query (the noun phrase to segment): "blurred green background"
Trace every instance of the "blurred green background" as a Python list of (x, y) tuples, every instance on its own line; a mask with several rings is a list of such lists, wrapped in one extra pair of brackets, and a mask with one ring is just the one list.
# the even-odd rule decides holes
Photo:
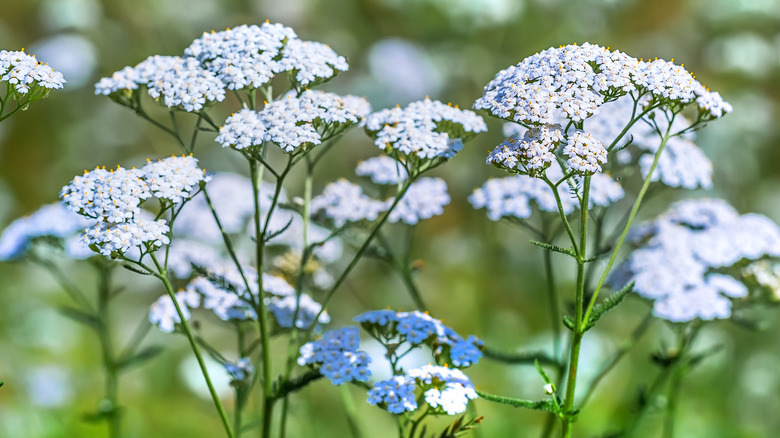
[[(65, 74), (68, 85), (0, 125), (0, 227), (56, 199), (59, 189), (78, 173), (97, 164), (138, 165), (144, 158), (178, 153), (175, 143), (125, 109), (92, 92), (95, 81), (152, 54), (177, 55), (204, 31), (271, 20), (293, 27), (302, 38), (324, 42), (349, 59), (351, 69), (324, 87), (329, 90), (366, 96), (376, 109), (430, 96), (468, 108), (497, 71), (547, 47), (587, 41), (622, 50), (635, 57), (673, 58), (734, 105), (734, 112), (700, 132), (698, 142), (715, 164), (715, 189), (706, 195), (726, 198), (742, 212), (757, 211), (780, 223), (780, 156), (777, 108), (780, 98), (780, 0), (260, 0), (7, 0), (0, 2), (0, 49), (17, 50), (23, 47)], [(474, 334), (503, 350), (548, 348), (550, 334), (540, 250), (527, 243), (529, 236), (507, 224), (490, 222), (482, 211), (474, 211), (465, 199), (488, 178), (503, 175), (483, 162), (486, 152), (501, 140), (501, 124), (490, 119), (491, 132), (480, 136), (437, 173), (449, 184), (452, 201), (442, 216), (419, 225), (414, 256), (426, 262), (418, 278), (432, 313), (463, 334)], [(0, 264), (0, 381), (0, 438), (105, 437), (105, 426), (82, 422), (82, 414), (94, 410), (102, 396), (102, 378), (96, 338), (55, 311), (55, 306), (69, 301), (45, 273), (26, 264)], [(776, 311), (766, 314), (767, 330), (755, 333), (725, 321), (705, 327), (703, 344), (723, 343), (724, 349), (691, 374), (684, 384), (678, 417), (678, 437), (771, 437), (780, 429), (780, 326)], [(165, 336), (155, 331), (148, 342), (167, 345), (163, 355), (124, 376), (121, 391), (127, 437), (214, 437), (222, 433), (207, 396), (196, 388), (200, 382), (184, 338)], [(577, 436), (599, 436), (622, 425), (642, 385), (648, 385), (657, 372), (648, 357), (673, 338), (665, 325), (657, 321), (632, 355), (606, 380), (577, 425)], [(381, 264), (365, 260), (329, 308), (336, 326), (348, 323), (352, 316), (369, 308), (412, 307), (400, 281)], [(293, 397), (291, 436), (344, 437), (348, 429), (336, 388), (321, 380)], [(647, 312), (648, 304), (632, 298), (585, 338), (583, 383)], [(544, 398), (542, 383), (531, 366), (504, 366), (485, 360), (468, 371), (475, 384), (486, 391), (538, 399)], [(537, 436), (545, 416), (481, 401), (475, 403), (477, 412), (486, 417), (477, 434), (484, 437)], [(162, 290), (127, 273), (121, 279), (134, 287), (117, 302), (118, 336), (124, 339)], [(352, 177), (355, 163), (378, 152), (366, 137), (351, 134), (330, 158), (329, 175), (321, 174), (316, 193), (329, 178)], [(354, 389), (366, 436), (394, 435), (390, 416), (363, 403), (365, 395)], [(203, 166), (212, 171), (232, 167), (216, 143), (202, 142)], [(643, 211), (644, 216), (658, 213), (669, 201), (692, 194), (672, 189)], [(70, 273), (93, 285), (89, 271), (73, 265)], [(658, 416), (647, 418), (648, 436), (658, 436)], [(571, 281), (562, 265), (560, 286)]]

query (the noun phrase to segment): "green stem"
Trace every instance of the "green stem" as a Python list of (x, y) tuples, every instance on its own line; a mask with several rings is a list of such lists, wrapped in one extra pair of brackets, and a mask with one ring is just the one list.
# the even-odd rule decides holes
[[(600, 291), (606, 280), (609, 273), (624, 242), (628, 232), (634, 220), (645, 195), (651, 182), (652, 177), (662, 152), (668, 140), (668, 128), (667, 135), (664, 136), (660, 145), (654, 156), (654, 160), (631, 210), (631, 212), (621, 234), (619, 239), (612, 252), (609, 260), (595, 288), (586, 311), (584, 319), (586, 324), (593, 307), (595, 304)], [(668, 126), (671, 128), (671, 121)]]
[(580, 206), (580, 234), (579, 251), (577, 251), (577, 278), (575, 320), (575, 330), (573, 334), (570, 354), (569, 367), (563, 411), (562, 422), (562, 436), (566, 438), (571, 437), (573, 417), (572, 412), (574, 404), (579, 355), (582, 341), (585, 331), (585, 324), (583, 324), (583, 306), (585, 285), (584, 278), (584, 266), (587, 255), (587, 236), (589, 197), (591, 175), (586, 175), (583, 180), (583, 188)]
[(577, 243), (574, 233), (564, 211), (561, 199), (557, 189), (558, 184), (560, 184), (563, 179), (557, 183), (552, 183), (545, 175), (541, 179), (547, 184), (552, 191), (556, 200), (559, 215), (571, 242), (573, 250), (578, 253), (580, 252)]
[(153, 252), (149, 254), (158, 270), (156, 275), (162, 282), (169, 297), (172, 301), (179, 317), (181, 325), (189, 341), (209, 390), (213, 403), (219, 414), (226, 433), (229, 438), (235, 438), (226, 412), (213, 385), (197, 342), (175, 296), (175, 292), (166, 272), (155, 256)]
[[(292, 317), (293, 324), (288, 349), (284, 381), (288, 380), (292, 372), (296, 357), (298, 353), (299, 337), (297, 322), (300, 309), (300, 298), (302, 294), (305, 269), (313, 249), (309, 246), (309, 232), (311, 217), (310, 207), (313, 189), (313, 176), (314, 164), (307, 153), (306, 155), (306, 175), (304, 183), (303, 227), (302, 234), (303, 240), (302, 247), (303, 249), (300, 258), (300, 264), (295, 287), (296, 299), (296, 306)], [(286, 437), (286, 425), (288, 416), (289, 396), (285, 395), (283, 399), (280, 423), (280, 438)], [(318, 320), (314, 320), (311, 325), (316, 325)]]
[[(274, 402), (273, 397), (273, 387), (270, 351), (270, 337), (267, 310), (264, 302), (263, 271), (265, 232), (261, 230), (260, 199), (260, 176), (258, 172), (258, 165), (256, 161), (250, 159), (250, 177), (252, 181), (254, 210), (254, 223), (258, 285), (257, 311), (262, 345), (262, 359), (264, 392), (263, 403), (263, 416), (262, 437), (270, 437)], [(270, 216), (273, 209), (273, 204), (266, 220), (266, 229), (270, 221)], [(276, 185), (281, 186), (281, 180)]]

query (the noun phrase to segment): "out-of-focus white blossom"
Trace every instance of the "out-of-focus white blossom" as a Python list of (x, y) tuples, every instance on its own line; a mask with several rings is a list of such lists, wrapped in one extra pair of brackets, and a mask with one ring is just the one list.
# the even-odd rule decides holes
[[(490, 219), (495, 221), (505, 217), (513, 217), (521, 219), (529, 218), (532, 214), (532, 201), (539, 210), (547, 212), (558, 212), (558, 207), (553, 191), (543, 180), (525, 175), (513, 175), (508, 177), (490, 179), (481, 187), (476, 189), (468, 199), (474, 208), (485, 208)], [(603, 173), (596, 173), (591, 176), (590, 196), (589, 200), (590, 206), (597, 206), (606, 207), (623, 198), (624, 192), (621, 186), (608, 175)], [(578, 208), (579, 204), (567, 183), (560, 183), (557, 188), (564, 213), (568, 215)], [(554, 164), (545, 170), (545, 174), (554, 184), (564, 176), (558, 164)], [(579, 181), (575, 180), (575, 186), (580, 187)]]
[[(390, 213), (388, 219), (392, 223), (399, 222), (403, 222), (410, 225), (414, 225), (421, 220), (428, 219), (434, 216), (443, 214), (444, 206), (450, 203), (450, 197), (447, 191), (447, 185), (442, 179), (436, 178), (422, 177), (415, 181)], [(392, 202), (392, 199), (387, 202)]]
[(413, 102), (404, 108), (396, 107), (375, 112), (366, 119), (366, 130), (378, 147), (390, 155), (398, 154), (409, 157), (414, 156), (421, 159), (452, 158), (462, 147), (462, 141), (474, 134), (486, 131), (487, 127), (483, 119), (472, 111), (464, 110), (425, 98), (425, 100)]
[(338, 228), (348, 222), (356, 222), (364, 220), (375, 220), (387, 207), (385, 202), (374, 200), (365, 195), (360, 187), (346, 180), (342, 179), (326, 186), (322, 194), (313, 198), (311, 202), (311, 208), (314, 213), (322, 210), (326, 216), (332, 220)]
[[(0, 237), (0, 260), (5, 261), (14, 260), (24, 256), (33, 240), (40, 237), (51, 237), (59, 239), (67, 239), (83, 233), (84, 229), (90, 226), (93, 222), (73, 212), (60, 203), (44, 205), (31, 215), (15, 220), (5, 229)], [(76, 247), (69, 250), (69, 245), (66, 245), (66, 255), (75, 250), (73, 255), (81, 255)]]
[(733, 277), (713, 271), (733, 266), (742, 260), (756, 260), (767, 256), (774, 257), (780, 256), (780, 229), (766, 217), (755, 214), (740, 215), (724, 201), (703, 199), (681, 201), (653, 221), (638, 226), (629, 235), (629, 239), (639, 246), (613, 274), (611, 281), (616, 287), (634, 280), (634, 290), (641, 295), (654, 301), (654, 315), (675, 322), (684, 322), (699, 318), (706, 320), (728, 318), (731, 314), (731, 298), (745, 297), (748, 291), (743, 284)]
[[(163, 295), (150, 307), (149, 316), (149, 321), (165, 333), (172, 333), (176, 324), (181, 323), (181, 319), (178, 314), (175, 306), (169, 295)], [(192, 291), (181, 291), (174, 294), (182, 314), (185, 320), (189, 320), (190, 316), (190, 309), (197, 308), (200, 304), (200, 296), (196, 293)]]
[(369, 177), (374, 184), (397, 184), (406, 180), (407, 176), (407, 172), (403, 164), (387, 156), (376, 156), (360, 162), (355, 171), (357, 175)]

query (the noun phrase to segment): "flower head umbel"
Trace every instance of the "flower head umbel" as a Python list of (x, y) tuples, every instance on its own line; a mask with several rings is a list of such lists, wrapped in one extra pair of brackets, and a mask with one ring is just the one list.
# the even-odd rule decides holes
[(190, 112), (199, 111), (210, 103), (222, 101), (225, 97), (225, 84), (211, 72), (202, 68), (199, 62), (195, 58), (153, 55), (134, 67), (126, 67), (122, 70), (115, 73), (109, 78), (102, 78), (96, 85), (95, 93), (110, 96), (121, 103), (133, 106), (131, 99), (132, 91), (145, 86), (149, 95), (166, 107), (180, 109)]
[(506, 139), (487, 156), (487, 164), (493, 164), (508, 171), (532, 175), (536, 175), (548, 167), (555, 161), (554, 151), (564, 139), (563, 128), (558, 125), (545, 125), (525, 131), (525, 135)]
[[(645, 61), (635, 59), (621, 52), (586, 43), (547, 49), (499, 72), (485, 88), (483, 96), (475, 102), (474, 108), (486, 110), (495, 117), (517, 123), (527, 128), (524, 134), (507, 139), (489, 154), (487, 161), (512, 172), (535, 176), (557, 159), (566, 162), (566, 173), (573, 172), (580, 175), (592, 175), (602, 171), (602, 165), (607, 162), (607, 154), (633, 137), (628, 128), (644, 125), (636, 121), (643, 120), (656, 134), (654, 149), (661, 147), (661, 138), (676, 143), (663, 159), (658, 173), (652, 176), (677, 185), (690, 186), (699, 182), (678, 178), (685, 171), (670, 164), (670, 157), (680, 157), (680, 162), (701, 161), (693, 149), (676, 138), (697, 124), (719, 117), (730, 111), (731, 107), (721, 99), (720, 95), (709, 91), (681, 66), (663, 60)], [(696, 109), (697, 115), (694, 122), (673, 131), (675, 119), (686, 105)], [(653, 166), (654, 156), (650, 155), (640, 161), (645, 175)], [(600, 111), (609, 114), (599, 117)], [(601, 119), (591, 123), (590, 118)]]
[(195, 167), (198, 161), (191, 157), (171, 157), (148, 165), (141, 169), (125, 169), (119, 166), (115, 169), (96, 168), (93, 172), (85, 171), (84, 175), (75, 177), (71, 183), (62, 189), (61, 198), (68, 208), (88, 218), (96, 220), (93, 226), (86, 230), (83, 240), (94, 250), (106, 256), (113, 256), (127, 252), (130, 248), (145, 247), (143, 252), (156, 249), (169, 243), (169, 228), (165, 219), (156, 219), (141, 209), (141, 204), (153, 196), (174, 203), (182, 203), (194, 195), (196, 187), (208, 179), (204, 171)]
[(640, 247), (612, 274), (612, 283), (618, 286), (633, 281), (635, 292), (654, 301), (653, 313), (658, 317), (675, 322), (683, 322), (698, 319), (707, 320), (728, 318), (731, 314), (731, 298), (747, 297), (748, 289), (738, 278), (728, 274), (730, 268), (745, 260), (749, 261), (780, 256), (780, 228), (767, 218), (756, 214), (740, 215), (724, 201), (702, 199), (681, 201), (655, 220), (635, 228), (629, 237)]
[(150, 190), (155, 197), (169, 201), (175, 204), (179, 204), (183, 201), (189, 199), (200, 189), (201, 185), (209, 181), (210, 177), (206, 175), (206, 171), (197, 167), (198, 160), (190, 156), (174, 157), (176, 156), (154, 162), (150, 161), (142, 170)]
[(300, 40), (292, 28), (267, 22), (261, 25), (244, 25), (218, 32), (205, 33), (185, 50), (185, 55), (195, 57), (206, 69), (215, 74), (232, 90), (248, 88), (259, 88), (268, 83), (276, 74), (288, 73), (296, 88), (310, 87), (331, 79), (340, 72), (348, 70), (346, 59), (338, 54), (325, 44)]
[(416, 410), (418, 406), (415, 392), (419, 387), (425, 401), (431, 408), (438, 409), (449, 415), (453, 415), (464, 412), (469, 400), (477, 398), (475, 389), (469, 378), (461, 370), (435, 365), (426, 365), (420, 368), (409, 370), (406, 374), (394, 376), (390, 379), (376, 383), (369, 392), (368, 404), (383, 406), (389, 412), (395, 414)]
[(294, 152), (304, 147), (317, 145), (350, 127), (360, 123), (370, 110), (367, 100), (353, 96), (339, 96), (334, 94), (311, 90), (307, 90), (297, 97), (291, 93), (267, 105), (257, 113), (246, 109), (229, 117), (221, 128), (216, 141), (226, 147), (242, 149), (268, 142), (276, 143), (286, 152)]
[(468, 401), (477, 398), (476, 391), (469, 378), (460, 370), (436, 365), (426, 365), (420, 368), (410, 370), (406, 375), (415, 379), (424, 392), (426, 402), (433, 408), (441, 407), (443, 411), (450, 415), (454, 415), (465, 411)]
[(308, 343), (301, 347), (298, 362), (301, 366), (309, 365), (318, 367), (319, 371), (335, 385), (339, 385), (352, 381), (366, 382), (371, 375), (368, 366), (371, 360), (366, 352), (358, 350), (359, 346), (358, 327), (349, 326), (326, 332), (321, 339)]
[(415, 395), (416, 384), (414, 379), (403, 375), (398, 375), (386, 380), (377, 382), (368, 393), (368, 403), (372, 405), (377, 405), (382, 407), (392, 414), (401, 414), (407, 411), (413, 411), (418, 408)]
[(399, 158), (405, 162), (409, 160), (451, 159), (462, 147), (463, 141), (477, 133), (486, 131), (487, 127), (482, 118), (471, 111), (461, 109), (425, 98), (425, 100), (413, 102), (403, 109), (399, 107), (381, 110), (370, 115), (367, 119), (365, 129), (376, 145), (392, 157)]
[(0, 81), (6, 82), (18, 101), (24, 95), (33, 95), (27, 99), (37, 99), (45, 96), (50, 89), (61, 89), (66, 81), (61, 73), (55, 70), (47, 64), (40, 63), (34, 56), (21, 51), (14, 51), (0, 50)]
[(607, 162), (607, 150), (603, 144), (590, 134), (583, 131), (576, 131), (569, 136), (566, 147), (563, 149), (563, 153), (569, 157), (566, 163), (568, 168), (573, 170), (581, 174), (593, 174), (602, 170), (601, 165)]
[(498, 118), (529, 124), (554, 124), (566, 119), (576, 122), (582, 121), (595, 114), (599, 107), (618, 96), (635, 91), (646, 91), (656, 99), (676, 102), (683, 104), (694, 102), (710, 117), (719, 117), (732, 109), (715, 93), (709, 92), (682, 67), (668, 61), (660, 60), (649, 62), (638, 60), (624, 53), (586, 43), (580, 46), (571, 45), (548, 49), (524, 59), (516, 65), (503, 70), (486, 86), (484, 95), (475, 104), (476, 109), (485, 109)]

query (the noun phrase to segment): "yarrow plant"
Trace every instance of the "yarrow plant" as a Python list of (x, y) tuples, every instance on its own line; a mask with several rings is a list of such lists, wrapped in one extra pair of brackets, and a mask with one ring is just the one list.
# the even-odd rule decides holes
[[(111, 438), (122, 436), (117, 381), (122, 370), (155, 356), (160, 347), (140, 347), (150, 325), (172, 339), (183, 334), (196, 359), (226, 437), (237, 438), (257, 427), (261, 437), (289, 436), (296, 394), (322, 379), (340, 387), (351, 426), (358, 422), (345, 384), (362, 389), (366, 403), (387, 412), (397, 422), (399, 437), (459, 436), (483, 421), (467, 410), (476, 398), (549, 413), (541, 436), (574, 437), (574, 426), (601, 380), (642, 336), (654, 315), (674, 328), (678, 348), (655, 355), (663, 369), (643, 400), (656, 401), (670, 375), (666, 431), (671, 436), (680, 380), (707, 352), (694, 351), (696, 336), (706, 321), (743, 318), (743, 308), (778, 300), (780, 288), (780, 229), (765, 216), (739, 213), (722, 200), (706, 199), (680, 201), (655, 219), (633, 226), (641, 205), (662, 186), (689, 189), (712, 187), (713, 164), (695, 143), (695, 131), (733, 110), (718, 94), (705, 88), (683, 66), (662, 60), (646, 61), (591, 43), (547, 49), (499, 72), (470, 111), (429, 98), (375, 111), (364, 97), (315, 90), (349, 68), (347, 60), (328, 45), (301, 39), (289, 26), (267, 23), (205, 33), (175, 56), (153, 55), (98, 81), (94, 93), (111, 99), (169, 135), (178, 154), (136, 167), (97, 167), (73, 178), (60, 192), (61, 200), (11, 224), (0, 238), (0, 260), (26, 259), (48, 268), (77, 305), (64, 313), (93, 328), (101, 341), (107, 392), (94, 418), (107, 420)], [(488, 128), (479, 112), (502, 120), (507, 138), (490, 151), (485, 162), (510, 175), (488, 180), (468, 198), (493, 221), (506, 220), (527, 230), (543, 253), (552, 328), (551, 354), (506, 354), (475, 336), (463, 336), (428, 313), (427, 295), (414, 281), (423, 264), (413, 261), (415, 227), (443, 213), (452, 200), (446, 181), (428, 173), (452, 160), (470, 139)], [(413, 309), (365, 311), (344, 326), (330, 305), (359, 261), (367, 256), (385, 262), (401, 279)], [(583, 391), (580, 365), (583, 340), (604, 314), (634, 294), (653, 306), (622, 347)], [(144, 320), (122, 350), (115, 349), (108, 303), (120, 289), (111, 285), (111, 274), (117, 266), (158, 280), (164, 292), (149, 301)], [(21, 52), (0, 52), (0, 76), (7, 87), (0, 114), (12, 97), (20, 109), (65, 82), (59, 74)], [(484, 358), (511, 363), (535, 363), (545, 399), (530, 400), (480, 391), (467, 373)], [(370, 157), (358, 163), (353, 176), (320, 182), (314, 175), (351, 129), (363, 130)], [(61, 269), (61, 256), (91, 264), (99, 274), (95, 305)], [(571, 314), (564, 314), (552, 263), (559, 254), (574, 261), (573, 287), (566, 300)], [(206, 359), (218, 363), (233, 392), (233, 405), (226, 408)], [(219, 153), (242, 166), (234, 172), (207, 172), (201, 163)], [(655, 403), (646, 402), (622, 428), (627, 437), (641, 426), (641, 418)], [(633, 249), (623, 261), (617, 260), (626, 242)], [(213, 150), (196, 158), (204, 146), (205, 136)], [(405, 360), (414, 356), (428, 363), (411, 365)], [(459, 416), (438, 432), (446, 416)], [(235, 337), (227, 348), (223, 333)]]
[[(587, 43), (546, 49), (498, 73), (473, 106), (507, 122), (505, 131), (511, 136), (488, 154), (487, 162), (513, 175), (489, 181), (469, 198), (475, 208), (485, 208), (491, 220), (507, 219), (526, 228), (535, 238), (532, 243), (543, 248), (553, 328), (553, 356), (546, 361), (556, 366), (559, 378), (554, 382), (536, 362), (549, 399), (538, 402), (485, 394), (485, 398), (512, 405), (553, 412), (542, 434), (550, 437), (557, 417), (563, 437), (573, 436), (573, 423), (603, 377), (628, 350), (623, 348), (606, 366), (582, 396), (576, 394), (582, 337), (630, 292), (655, 300), (653, 315), (685, 326), (680, 332), (679, 349), (666, 362), (658, 383), (674, 370), (669, 397), (673, 407), (682, 374), (696, 358), (689, 350), (702, 321), (730, 317), (731, 299), (748, 297), (745, 274), (739, 275), (739, 264), (776, 256), (778, 227), (764, 217), (748, 215), (743, 219), (723, 201), (684, 201), (654, 222), (629, 231), (652, 182), (689, 189), (711, 187), (712, 164), (694, 143), (693, 131), (733, 110), (717, 92), (709, 91), (681, 66), (664, 60), (642, 61), (618, 51)], [(563, 353), (559, 297), (552, 273), (552, 253), (565, 254), (576, 262), (575, 288), (571, 296), (574, 315), (563, 315), (563, 325), (571, 331), (567, 358)], [(617, 208), (612, 205), (628, 195), (620, 182), (634, 174), (628, 167), (638, 163), (643, 181), (630, 209), (622, 219), (618, 233), (610, 235), (605, 232), (607, 213)], [(640, 247), (615, 270), (611, 270), (626, 239)], [(627, 342), (632, 346), (646, 329), (650, 319), (644, 319)], [(665, 436), (671, 436), (674, 416), (670, 407)], [(628, 437), (636, 427), (642, 411), (625, 429)], [(599, 297), (605, 285), (615, 291), (607, 298)], [(555, 242), (563, 231), (568, 246), (558, 246)], [(601, 275), (594, 277), (599, 267), (594, 261), (604, 259)], [(488, 351), (494, 358), (507, 359), (499, 353)], [(736, 269), (735, 276), (725, 275), (727, 269)], [(744, 229), (744, 234), (734, 234), (735, 229)]]

